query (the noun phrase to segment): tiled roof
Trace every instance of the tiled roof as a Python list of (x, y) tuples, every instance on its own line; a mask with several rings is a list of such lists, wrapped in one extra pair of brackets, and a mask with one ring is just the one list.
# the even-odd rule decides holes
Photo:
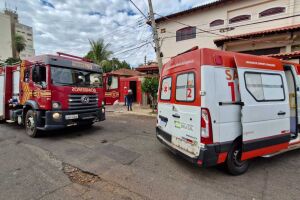
[(174, 13), (164, 17), (161, 17), (157, 19), (156, 20), (157, 23), (168, 20), (167, 19), (167, 18), (171, 18), (180, 16), (194, 12), (199, 11), (204, 9), (208, 9), (228, 2), (238, 1), (242, 1), (240, 0), (216, 0), (216, 1), (199, 6), (186, 10), (180, 12)]
[(116, 70), (109, 73), (110, 74), (114, 75), (127, 76), (140, 76), (145, 74), (134, 70), (128, 69), (123, 68), (123, 69)]
[(299, 58), (300, 58), (300, 51), (295, 51), (290, 53), (286, 53), (274, 54), (268, 55), (266, 56), (277, 58), (284, 59)]
[(260, 31), (249, 33), (237, 35), (225, 37), (223, 38), (214, 40), (214, 43), (218, 46), (220, 46), (226, 42), (230, 41), (234, 41), (242, 39), (246, 39), (251, 37), (255, 37), (259, 36), (276, 34), (277, 33), (281, 33), (285, 32), (292, 31), (300, 30), (300, 24), (298, 24), (296, 25), (288, 26), (277, 28), (270, 29), (262, 31)]
[(158, 64), (154, 63), (153, 63), (149, 65), (145, 65), (139, 66), (135, 69), (138, 71), (142, 71), (153, 70), (158, 70)]

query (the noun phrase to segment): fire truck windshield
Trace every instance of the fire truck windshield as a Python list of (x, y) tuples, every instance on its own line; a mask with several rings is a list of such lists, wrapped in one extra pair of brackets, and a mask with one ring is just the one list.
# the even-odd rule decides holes
[(52, 84), (56, 85), (65, 86), (70, 86), (91, 87), (102, 87), (103, 81), (102, 77), (102, 73), (93, 72), (91, 71), (87, 71), (75, 69), (59, 67), (55, 66), (51, 66), (51, 76)]

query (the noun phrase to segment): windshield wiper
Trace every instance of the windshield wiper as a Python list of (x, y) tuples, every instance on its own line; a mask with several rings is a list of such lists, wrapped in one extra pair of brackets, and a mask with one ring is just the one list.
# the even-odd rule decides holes
[(73, 86), (77, 84), (75, 83), (68, 83), (58, 82), (54, 82), (54, 84), (58, 84), (64, 86)]

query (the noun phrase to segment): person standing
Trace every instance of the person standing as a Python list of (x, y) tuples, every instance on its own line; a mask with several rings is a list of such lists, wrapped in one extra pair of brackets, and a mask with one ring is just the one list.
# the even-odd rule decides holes
[(128, 104), (127, 101), (128, 90), (127, 87), (124, 87), (124, 99), (125, 97), (124, 102), (125, 102), (124, 106), (126, 106)]
[(128, 90), (127, 99), (127, 104), (128, 112), (129, 110), (132, 111), (133, 96), (133, 93), (131, 89)]

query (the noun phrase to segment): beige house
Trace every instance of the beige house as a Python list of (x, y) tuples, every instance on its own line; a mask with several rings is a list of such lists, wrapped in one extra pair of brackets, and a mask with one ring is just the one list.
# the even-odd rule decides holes
[(266, 55), (299, 62), (300, 54), (300, 0), (220, 0), (211, 3), (156, 19), (159, 30), (159, 36), (162, 44), (163, 62), (167, 62), (172, 57), (195, 46), (221, 49), (229, 51), (242, 52), (257, 55)]

